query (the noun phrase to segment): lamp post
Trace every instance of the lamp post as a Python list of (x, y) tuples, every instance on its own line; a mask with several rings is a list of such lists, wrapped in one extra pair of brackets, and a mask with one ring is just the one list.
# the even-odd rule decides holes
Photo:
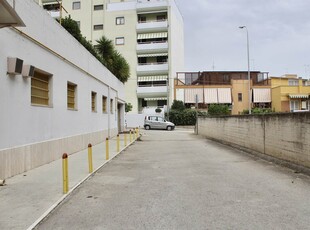
[(248, 30), (246, 26), (239, 26), (240, 29), (244, 29), (244, 28), (246, 29), (247, 37), (247, 51), (248, 67), (248, 88), (249, 98), (248, 102), (249, 114), (251, 114), (251, 90), (250, 73), (250, 63), (249, 46), (249, 39)]

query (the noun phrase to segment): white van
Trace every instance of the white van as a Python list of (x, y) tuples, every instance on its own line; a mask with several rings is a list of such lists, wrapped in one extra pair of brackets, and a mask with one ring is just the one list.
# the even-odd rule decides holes
[(169, 131), (173, 130), (175, 128), (175, 124), (171, 122), (165, 120), (163, 117), (154, 115), (152, 116), (145, 116), (144, 124), (144, 128), (147, 130), (152, 129), (165, 129)]

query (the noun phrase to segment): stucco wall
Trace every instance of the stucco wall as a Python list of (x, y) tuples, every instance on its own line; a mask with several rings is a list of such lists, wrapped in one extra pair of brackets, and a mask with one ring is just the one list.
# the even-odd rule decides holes
[[(120, 129), (124, 128), (124, 106), (119, 106), (121, 111), (117, 111), (117, 103), (124, 105), (125, 101), (124, 85), (114, 76), (38, 5), (33, 1), (16, 0), (16, 11), (25, 23), (26, 27), (20, 28), (0, 28), (0, 106), (1, 110), (0, 117), (0, 179), (12, 176), (56, 159), (64, 152), (73, 153), (87, 147), (88, 142), (94, 144), (104, 140), (108, 136), (114, 136), (118, 131), (118, 123), (120, 123)], [(14, 75), (7, 74), (7, 57), (16, 57), (24, 60), (24, 65), (31, 65), (52, 75), (51, 82), (50, 98), (52, 102), (49, 106), (36, 106), (31, 104), (31, 78), (23, 78), (20, 74)], [(67, 82), (71, 82), (77, 85), (76, 110), (67, 110)], [(91, 91), (97, 92), (96, 112), (91, 111)], [(102, 95), (107, 96), (107, 113), (102, 112)], [(110, 114), (110, 99), (113, 99), (113, 110)]]
[(210, 118), (198, 118), (198, 133), (212, 139), (236, 145), (284, 160), (307, 167), (310, 167), (310, 112), (305, 113), (293, 113), (253, 116), (238, 116)]

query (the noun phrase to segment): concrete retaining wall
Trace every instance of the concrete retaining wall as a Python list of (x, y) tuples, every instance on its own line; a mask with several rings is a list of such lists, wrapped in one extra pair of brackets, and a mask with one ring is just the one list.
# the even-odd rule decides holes
[(279, 159), (310, 168), (310, 112), (298, 113), (276, 114), (268, 115), (236, 116), (226, 117), (202, 118), (198, 118), (198, 134), (206, 136), (208, 138), (227, 143), (240, 146), (244, 148), (265, 154)]

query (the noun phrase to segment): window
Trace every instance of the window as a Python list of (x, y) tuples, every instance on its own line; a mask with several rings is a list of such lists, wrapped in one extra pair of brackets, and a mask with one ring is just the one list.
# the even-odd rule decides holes
[(96, 98), (97, 100), (96, 96), (97, 98), (97, 93), (95, 92), (91, 92), (91, 108), (92, 112), (97, 112), (96, 107)]
[(110, 99), (110, 113), (113, 113), (113, 99)]
[(242, 102), (242, 93), (238, 93), (238, 101), (241, 102)]
[(67, 108), (70, 109), (76, 109), (76, 88), (77, 88), (76, 84), (75, 84), (68, 82), (67, 85)]
[(116, 17), (116, 25), (121, 25), (125, 24), (125, 21), (124, 17)]
[(105, 113), (107, 112), (107, 97), (103, 96), (102, 97), (102, 112)]
[(51, 75), (41, 72), (35, 70), (34, 75), (31, 79), (31, 104), (36, 105), (50, 106), (50, 81)]
[(72, 3), (72, 8), (73, 10), (77, 10), (81, 8), (81, 4), (80, 1), (77, 1)]
[(289, 81), (288, 79), (288, 85), (291, 86), (298, 86), (299, 85), (299, 81), (298, 80), (294, 80), (290, 79)]
[(115, 40), (115, 44), (118, 45), (124, 45), (124, 37), (117, 37)]
[(168, 57), (166, 56), (159, 56), (157, 57), (156, 58), (158, 63), (167, 63), (168, 59)]
[(95, 30), (103, 30), (103, 24), (96, 24), (98, 25), (94, 25), (93, 28)]
[(158, 15), (157, 17), (157, 21), (165, 21), (166, 19), (166, 15)]
[(103, 4), (99, 5), (94, 5), (94, 11), (103, 10), (104, 8)]
[(138, 21), (139, 23), (143, 23), (146, 22), (146, 17), (144, 16), (138, 16)]
[(295, 110), (299, 110), (299, 101), (297, 100), (291, 100), (290, 103), (290, 109), (291, 111)]

